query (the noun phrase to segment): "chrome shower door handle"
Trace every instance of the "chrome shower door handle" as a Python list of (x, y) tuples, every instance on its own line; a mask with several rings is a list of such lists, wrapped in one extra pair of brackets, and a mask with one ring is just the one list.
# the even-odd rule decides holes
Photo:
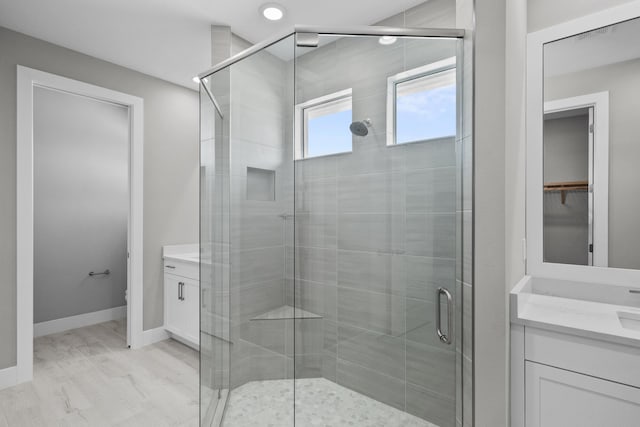
[[(437, 288), (436, 311), (436, 322), (437, 334), (441, 342), (450, 345), (452, 342), (452, 332), (451, 328), (452, 322), (453, 299), (449, 291), (442, 287)], [(442, 331), (442, 327), (441, 298), (442, 295), (445, 295), (447, 299), (447, 323), (446, 334)]]

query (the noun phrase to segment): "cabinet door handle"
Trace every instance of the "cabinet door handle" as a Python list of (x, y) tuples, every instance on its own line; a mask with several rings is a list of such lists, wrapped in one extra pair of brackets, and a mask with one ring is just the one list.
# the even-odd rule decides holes
[(179, 282), (178, 285), (178, 299), (182, 301), (184, 301), (183, 290), (184, 283), (183, 282)]
[[(436, 312), (437, 319), (436, 320), (437, 334), (441, 342), (450, 345), (452, 341), (452, 297), (450, 293), (447, 289), (441, 287), (437, 289)], [(441, 307), (441, 297), (444, 293), (447, 299), (447, 325), (446, 334), (442, 332), (441, 323), (442, 318)]]
[(166, 265), (166, 268), (173, 269), (177, 268), (176, 267), (171, 265)]

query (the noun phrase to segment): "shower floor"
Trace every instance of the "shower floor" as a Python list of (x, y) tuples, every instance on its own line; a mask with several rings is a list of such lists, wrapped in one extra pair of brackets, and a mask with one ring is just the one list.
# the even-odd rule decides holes
[[(323, 378), (296, 379), (296, 426), (342, 427), (340, 426), (358, 427), (439, 427), (433, 424), (332, 382)], [(232, 391), (228, 402), (223, 424), (224, 427), (250, 427), (261, 426), (280, 427), (293, 426), (293, 380), (271, 380), (250, 382)]]

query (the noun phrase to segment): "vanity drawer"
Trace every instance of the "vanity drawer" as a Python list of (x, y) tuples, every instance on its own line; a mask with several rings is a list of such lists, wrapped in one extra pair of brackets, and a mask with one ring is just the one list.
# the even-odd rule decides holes
[(171, 274), (195, 280), (199, 280), (199, 263), (194, 263), (174, 260), (172, 259), (164, 259), (164, 273)]
[(525, 356), (526, 360), (621, 383), (640, 388), (640, 348), (627, 346), (565, 334), (557, 333), (536, 328), (526, 327), (525, 332)]

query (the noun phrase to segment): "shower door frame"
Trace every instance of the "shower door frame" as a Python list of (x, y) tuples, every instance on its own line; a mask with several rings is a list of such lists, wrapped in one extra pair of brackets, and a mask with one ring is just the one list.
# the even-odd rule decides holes
[(324, 27), (300, 25), (295, 25), (294, 29), (281, 33), (274, 37), (258, 43), (197, 75), (198, 79), (200, 80), (260, 51), (285, 39), (293, 35), (304, 34), (332, 35), (348, 37), (351, 36), (386, 36), (409, 37), (430, 38), (463, 39), (466, 33), (465, 29), (437, 29), (415, 28), (403, 28), (378, 26), (330, 27)]
[[(280, 33), (273, 37), (256, 44), (198, 74), (197, 77), (219, 114), (225, 118), (215, 98), (203, 80), (219, 71), (226, 69), (234, 64), (292, 36), (303, 35), (307, 36), (330, 35), (346, 37), (364, 36), (377, 37), (386, 36), (440, 39), (456, 39), (461, 41), (468, 37), (468, 33), (465, 29), (437, 28), (406, 28), (379, 26), (325, 27), (320, 26), (296, 25), (292, 29)], [(455, 379), (457, 392), (456, 406), (463, 403), (462, 390), (463, 378), (462, 355), (464, 350), (461, 346), (460, 351), (456, 351), (456, 364), (460, 365), (460, 372), (462, 376)], [(462, 306), (457, 303), (463, 299), (462, 295), (458, 295), (454, 304), (455, 310), (456, 324), (460, 321), (460, 328), (454, 328), (473, 335), (473, 323), (471, 331), (464, 331), (462, 316)], [(460, 96), (458, 100), (458, 137), (462, 137), (461, 132), (464, 110), (463, 105), (466, 97)], [(300, 40), (295, 37), (294, 42), (298, 46), (316, 47), (314, 37), (306, 37)], [(223, 411), (220, 417), (220, 425), (222, 425), (226, 412), (228, 400), (233, 390), (230, 389), (223, 402)], [(474, 397), (472, 379), (471, 403), (472, 409), (468, 412), (473, 415)], [(466, 183), (459, 183), (457, 198), (462, 199), (461, 189)], [(458, 51), (457, 58), (463, 58), (465, 49), (461, 46)], [(294, 154), (296, 150), (295, 138), (299, 137), (296, 126), (294, 126)], [(458, 72), (457, 83), (458, 87), (462, 85), (462, 74)], [(456, 251), (456, 257), (461, 258), (463, 250), (460, 246)], [(462, 234), (460, 219), (456, 219), (458, 232)], [(462, 170), (457, 170), (456, 173), (462, 181)], [(465, 67), (464, 61), (456, 62), (457, 66)], [(470, 310), (473, 317), (474, 305), (472, 296), (472, 306)], [(461, 418), (467, 412), (461, 408)], [(473, 347), (468, 351), (473, 355)], [(294, 403), (294, 421), (295, 419), (295, 401)], [(456, 338), (462, 341), (462, 336)], [(461, 240), (456, 244), (463, 244)], [(457, 263), (463, 262), (459, 258)], [(459, 279), (454, 276), (454, 281)], [(294, 373), (293, 383), (296, 378)], [(297, 105), (293, 105), (294, 111)]]

